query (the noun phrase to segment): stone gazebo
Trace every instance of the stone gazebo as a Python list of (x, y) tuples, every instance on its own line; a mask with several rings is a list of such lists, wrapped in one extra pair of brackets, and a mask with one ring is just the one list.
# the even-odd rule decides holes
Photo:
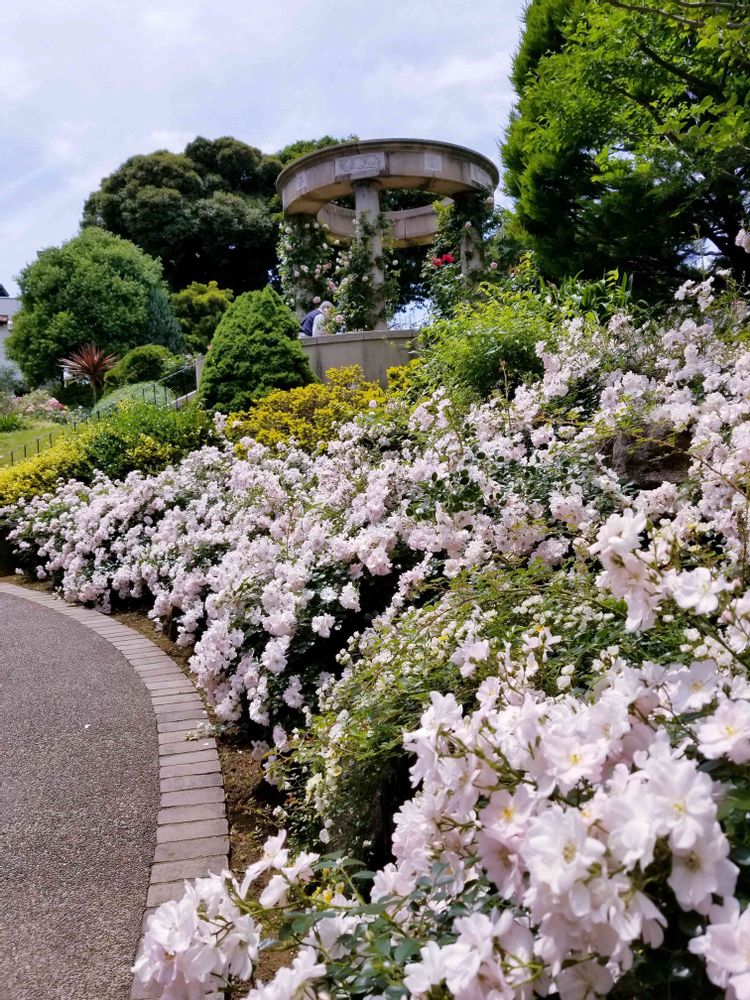
[[(432, 204), (385, 214), (381, 220), (380, 191), (392, 189), (420, 190), (450, 200), (465, 194), (486, 192), (489, 197), (498, 184), (499, 176), (496, 166), (481, 154), (457, 145), (429, 140), (405, 139), (384, 139), (344, 143), (315, 151), (294, 161), (283, 170), (276, 181), (285, 216), (307, 216), (321, 224), (328, 239), (350, 242), (355, 238), (355, 219), (364, 218), (374, 229), (371, 280), (375, 290), (382, 289), (384, 276), (376, 262), (382, 255), (384, 221), (391, 246), (402, 247), (431, 244), (437, 230), (438, 216)], [(336, 353), (343, 356), (332, 364), (316, 356), (316, 343), (303, 343), (317, 369), (359, 362), (370, 376), (384, 378), (385, 367), (406, 362), (414, 331), (391, 331), (387, 334), (396, 350), (376, 349), (383, 355), (382, 364), (374, 365), (374, 358), (363, 364), (365, 347), (347, 352), (336, 346)], [(463, 235), (460, 249), (462, 270), (466, 273), (479, 265), (477, 249), (479, 234), (468, 228)], [(335, 338), (336, 345), (352, 340), (383, 339), (386, 326), (382, 296), (373, 331), (345, 334)], [(354, 196), (355, 209), (344, 208), (334, 203), (349, 196)], [(334, 344), (330, 344), (326, 352), (332, 355)], [(304, 338), (320, 342), (328, 338)], [(404, 342), (396, 348), (397, 339)]]

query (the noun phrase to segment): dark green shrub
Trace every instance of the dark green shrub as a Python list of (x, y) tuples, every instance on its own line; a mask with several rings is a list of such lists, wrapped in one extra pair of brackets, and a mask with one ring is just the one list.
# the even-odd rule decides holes
[(203, 445), (212, 435), (212, 424), (206, 413), (191, 405), (179, 410), (131, 400), (121, 405), (93, 428), (86, 442), (86, 459), (92, 470), (100, 470), (114, 478), (120, 478), (135, 468), (147, 473), (155, 473)]
[(204, 407), (226, 412), (248, 409), (253, 402), (275, 389), (291, 389), (314, 381), (314, 376), (298, 340), (299, 323), (294, 314), (275, 291), (268, 287), (260, 291), (243, 294), (227, 309), (215, 333), (202, 375), (198, 399)]
[[(82, 382), (75, 382), (69, 379), (64, 379), (58, 378), (45, 381), (31, 392), (41, 391), (56, 399), (70, 409), (84, 408), (89, 409), (92, 403), (90, 386)], [(29, 395), (28, 391), (23, 395)]]
[(157, 381), (167, 375), (181, 365), (181, 359), (162, 345), (150, 344), (134, 348), (121, 358), (105, 377), (105, 392), (136, 383)]

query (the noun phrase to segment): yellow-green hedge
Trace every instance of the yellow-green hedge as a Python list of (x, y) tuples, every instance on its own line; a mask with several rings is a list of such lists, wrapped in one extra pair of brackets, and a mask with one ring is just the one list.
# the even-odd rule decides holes
[(248, 411), (231, 414), (226, 427), (233, 441), (248, 436), (270, 447), (294, 439), (300, 447), (312, 452), (325, 445), (334, 435), (337, 427), (360, 413), (382, 405), (386, 400), (386, 394), (377, 382), (366, 381), (362, 369), (356, 365), (327, 371), (327, 382), (311, 384), (297, 388), (273, 391), (264, 397)]
[(85, 445), (82, 439), (89, 432), (87, 427), (77, 433), (70, 432), (60, 435), (49, 448), (39, 454), (13, 465), (0, 468), (0, 506), (14, 503), (22, 497), (30, 498), (53, 490), (58, 479), (79, 478), (89, 468), (85, 456)]
[(142, 402), (128, 401), (120, 404), (110, 415), (97, 421), (93, 420), (74, 431), (66, 431), (44, 452), (16, 465), (0, 469), (0, 507), (53, 490), (58, 480), (78, 479), (89, 483), (98, 469), (113, 478), (120, 478), (135, 469), (152, 474), (179, 460), (211, 439), (213, 431), (211, 421), (203, 411), (190, 407), (179, 411)]

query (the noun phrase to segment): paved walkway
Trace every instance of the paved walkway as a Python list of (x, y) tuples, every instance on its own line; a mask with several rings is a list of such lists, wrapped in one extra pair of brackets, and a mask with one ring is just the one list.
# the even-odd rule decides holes
[(157, 813), (160, 803), (157, 730), (150, 696), (131, 664), (106, 640), (82, 624), (30, 601), (0, 591), (0, 999), (5, 1000), (127, 1000), (131, 987), (130, 969), (138, 942), (156, 842)]

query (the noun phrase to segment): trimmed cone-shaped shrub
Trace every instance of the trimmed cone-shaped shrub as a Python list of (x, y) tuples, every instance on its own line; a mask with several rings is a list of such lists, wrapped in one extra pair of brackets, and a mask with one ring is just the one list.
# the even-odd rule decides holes
[(200, 405), (226, 413), (246, 409), (273, 389), (291, 389), (314, 381), (314, 376), (298, 340), (299, 322), (274, 289), (267, 287), (260, 291), (248, 292), (238, 297), (225, 313), (215, 333), (202, 375), (199, 396)]

